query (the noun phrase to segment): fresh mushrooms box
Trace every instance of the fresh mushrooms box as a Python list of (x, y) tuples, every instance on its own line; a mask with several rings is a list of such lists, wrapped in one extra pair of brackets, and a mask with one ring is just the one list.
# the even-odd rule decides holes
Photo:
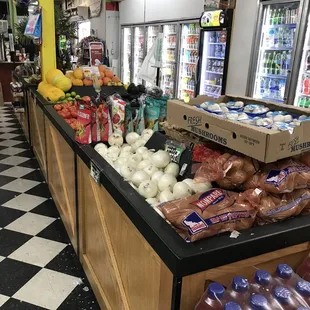
[(273, 111), (285, 111), (292, 115), (299, 116), (303, 115), (310, 116), (309, 109), (295, 107), (290, 105), (278, 104), (246, 97), (239, 97), (231, 95), (225, 95), (216, 99), (212, 97), (204, 96), (199, 96), (193, 99), (187, 104), (179, 100), (169, 100), (167, 106), (167, 120), (169, 124), (173, 124), (186, 130), (254, 158), (260, 161), (268, 163), (295, 155), (310, 150), (310, 121), (301, 122), (301, 125), (289, 130), (281, 131), (259, 127), (235, 121), (222, 118), (213, 113), (208, 112), (198, 108), (197, 105), (206, 102), (226, 103), (230, 101), (243, 101), (245, 105), (250, 104), (264, 105)]

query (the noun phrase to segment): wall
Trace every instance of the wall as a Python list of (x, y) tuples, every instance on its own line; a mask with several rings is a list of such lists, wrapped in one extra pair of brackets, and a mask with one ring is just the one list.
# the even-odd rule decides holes
[(91, 29), (97, 30), (97, 36), (102, 39), (104, 40), (105, 38), (106, 19), (106, 17), (105, 5), (103, 2), (102, 4), (102, 8), (99, 16), (97, 17), (90, 18), (91, 25)]
[(248, 74), (251, 57), (251, 52), (256, 23), (256, 18), (258, 10), (258, 0), (237, 0), (235, 9), (230, 51), (230, 55), (228, 72), (226, 90), (226, 94), (246, 95), (246, 90), (248, 79)]
[(120, 24), (131, 24), (149, 22), (161, 20), (186, 19), (196, 18), (200, 16), (203, 11), (203, 0), (125, 0), (120, 3)]

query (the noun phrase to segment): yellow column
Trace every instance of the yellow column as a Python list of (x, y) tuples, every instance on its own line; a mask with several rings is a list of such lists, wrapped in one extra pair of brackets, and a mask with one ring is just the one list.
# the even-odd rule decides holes
[(41, 69), (42, 79), (46, 80), (45, 79), (45, 75), (48, 70), (56, 68), (56, 54), (55, 35), (55, 31), (54, 8), (54, 0), (40, 0), (40, 5), (42, 8), (42, 34), (41, 57)]

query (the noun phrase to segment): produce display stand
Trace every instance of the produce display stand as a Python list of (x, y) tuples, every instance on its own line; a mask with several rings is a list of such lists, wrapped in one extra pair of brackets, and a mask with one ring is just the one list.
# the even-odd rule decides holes
[[(126, 309), (135, 310), (139, 309), (158, 310), (175, 309), (192, 310), (210, 281), (218, 281), (226, 286), (235, 274), (251, 277), (255, 268), (263, 268), (272, 272), (278, 263), (288, 263), (295, 269), (308, 254), (310, 247), (310, 216), (304, 216), (262, 227), (256, 227), (242, 232), (237, 239), (231, 239), (227, 233), (193, 243), (186, 243), (145, 201), (91, 146), (77, 144), (74, 139), (74, 131), (36, 91), (30, 88), (29, 102), (30, 132), (32, 146), (73, 245), (78, 255), (102, 309)], [(90, 171), (96, 171), (99, 178), (91, 176)]]

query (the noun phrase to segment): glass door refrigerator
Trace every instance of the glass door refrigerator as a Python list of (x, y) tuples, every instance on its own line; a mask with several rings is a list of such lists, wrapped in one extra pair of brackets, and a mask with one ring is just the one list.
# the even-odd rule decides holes
[(255, 98), (268, 100), (280, 103), (287, 103), (287, 96), (290, 86), (293, 63), (296, 53), (296, 43), (299, 31), (299, 22), (302, 2), (298, 1), (291, 1), (282, 0), (278, 1), (265, 1), (261, 2), (259, 11), (258, 24), (256, 36), (252, 57), (252, 66), (248, 89), (248, 95)]
[(134, 37), (133, 42), (134, 42), (133, 53), (134, 57), (133, 58), (133, 78), (132, 82), (136, 84), (140, 84), (142, 83), (142, 79), (138, 79), (138, 74), (141, 67), (144, 59), (145, 57), (145, 27), (143, 26), (138, 26), (133, 28), (134, 33)]
[(196, 70), (198, 62), (199, 56), (199, 43), (200, 27), (199, 22), (193, 22), (191, 23), (182, 24), (180, 48), (179, 64), (178, 75), (177, 94), (177, 98), (182, 99), (189, 99), (195, 97), (196, 83)]
[(124, 84), (129, 84), (131, 81), (131, 77), (132, 69), (131, 71), (132, 63), (132, 28), (130, 27), (126, 27), (122, 28), (122, 53), (121, 74), (121, 78)]
[[(147, 54), (155, 42), (158, 35), (160, 33), (161, 27), (160, 25), (151, 25), (146, 27), (147, 38), (146, 45), (146, 54)], [(144, 84), (148, 87), (149, 87), (153, 85), (156, 85), (156, 78), (153, 83), (154, 84), (147, 82)]]
[(310, 13), (309, 15), (307, 28), (304, 41), (302, 39), (303, 45), (303, 49), (300, 68), (299, 70), (295, 95), (294, 101), (294, 105), (301, 107), (310, 108)]
[(198, 76), (196, 94), (202, 95), (206, 95), (217, 98), (221, 95), (225, 93), (229, 55), (233, 10), (228, 9), (226, 10), (208, 11), (203, 13), (200, 22), (201, 29), (200, 38)]
[(178, 24), (169, 24), (167, 25), (163, 25), (163, 34), (164, 38), (163, 39), (162, 60), (163, 66), (161, 70), (160, 82), (159, 86), (163, 91), (165, 95), (175, 96), (176, 72), (176, 68), (177, 70), (176, 64), (178, 52)]

